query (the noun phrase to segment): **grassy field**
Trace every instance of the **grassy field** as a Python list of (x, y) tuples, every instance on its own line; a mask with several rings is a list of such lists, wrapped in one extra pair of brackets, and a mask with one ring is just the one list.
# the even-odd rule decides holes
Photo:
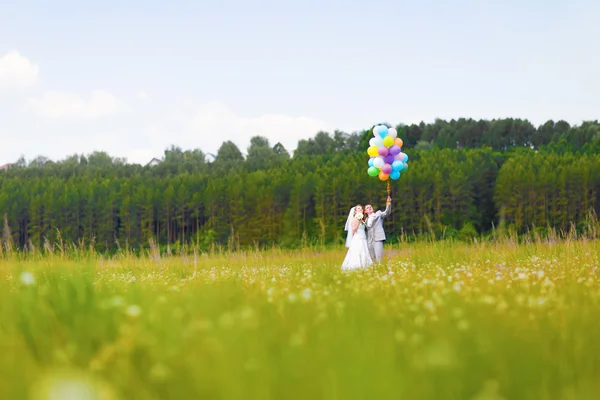
[(287, 252), (278, 250), (205, 256), (137, 257), (122, 255), (109, 259), (78, 254), (19, 257), (4, 254), (0, 261), (0, 399), (488, 399), (600, 399), (600, 242), (572, 240), (553, 244), (536, 243), (464, 244), (439, 243), (403, 245), (387, 249), (388, 263), (372, 269), (345, 274), (339, 270), (344, 250)]

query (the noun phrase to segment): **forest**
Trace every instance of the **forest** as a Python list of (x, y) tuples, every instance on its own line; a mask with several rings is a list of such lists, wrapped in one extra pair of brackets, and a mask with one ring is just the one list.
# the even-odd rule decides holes
[[(224, 142), (212, 161), (201, 149), (184, 150), (176, 145), (166, 149), (161, 164), (153, 166), (131, 164), (102, 152), (71, 156), (59, 162), (40, 156), (28, 162), (22, 156), (11, 168), (0, 172), (0, 214), (3, 218), (2, 242), (18, 249), (33, 249), (61, 243), (73, 243), (103, 251), (113, 251), (118, 248), (139, 249), (148, 247), (152, 242), (172, 247), (188, 244), (207, 250), (213, 245), (298, 247), (310, 244), (341, 244), (345, 235), (343, 229), (348, 210), (355, 204), (372, 203), (376, 209), (385, 206), (386, 183), (367, 175), (367, 150), (372, 133), (370, 128), (356, 132), (318, 132), (313, 138), (300, 141), (293, 152), (260, 136), (252, 138), (250, 146), (243, 153), (233, 142)], [(582, 229), (594, 219), (600, 208), (600, 123), (591, 120), (572, 126), (564, 121), (549, 121), (537, 127), (527, 120), (507, 118), (494, 120), (463, 119), (396, 126), (404, 145), (402, 151), (410, 156), (409, 167), (398, 181), (391, 182), (392, 214), (385, 223), (389, 241), (420, 236), (470, 238), (490, 234), (501, 226), (517, 232)]]

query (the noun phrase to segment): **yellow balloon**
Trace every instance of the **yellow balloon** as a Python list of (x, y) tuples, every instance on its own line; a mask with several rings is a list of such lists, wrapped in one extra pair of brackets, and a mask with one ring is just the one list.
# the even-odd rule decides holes
[(388, 136), (386, 137), (385, 137), (383, 141), (385, 146), (389, 148), (390, 147), (394, 144), (394, 139), (392, 137)]
[(378, 156), (378, 147), (376, 146), (370, 146), (367, 151), (368, 155), (372, 157), (374, 157)]

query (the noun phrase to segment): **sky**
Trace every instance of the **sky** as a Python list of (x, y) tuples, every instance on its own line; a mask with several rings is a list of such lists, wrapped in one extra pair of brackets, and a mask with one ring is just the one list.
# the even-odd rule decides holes
[(17, 160), (22, 154), (29, 161), (41, 154), (56, 161), (71, 155), (102, 151), (143, 165), (172, 145), (215, 153), (224, 140), (232, 140), (245, 153), (252, 136), (260, 135), (293, 151), (299, 140), (312, 137), (320, 130), (353, 132), (369, 128), (382, 121), (393, 123), (433, 122), (436, 118), (527, 118), (537, 126), (549, 119), (563, 119), (573, 124), (600, 118), (600, 23), (600, 2), (589, 0), (549, 0), (359, 1), (301, 0), (194, 1), (114, 0), (92, 1), (57, 0), (49, 1), (20, 0), (0, 2), (0, 165)]

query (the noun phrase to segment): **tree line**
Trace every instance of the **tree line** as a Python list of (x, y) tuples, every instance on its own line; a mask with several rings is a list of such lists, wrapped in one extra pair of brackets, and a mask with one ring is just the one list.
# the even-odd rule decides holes
[[(349, 208), (358, 203), (383, 207), (387, 195), (386, 184), (367, 175), (367, 147), (372, 132), (365, 130), (349, 134), (338, 131), (331, 134), (320, 132), (310, 139), (300, 141), (292, 156), (279, 142), (272, 146), (264, 137), (253, 137), (245, 156), (233, 142), (224, 142), (211, 163), (200, 149), (186, 151), (174, 146), (166, 150), (162, 162), (156, 166), (135, 165), (101, 152), (72, 156), (57, 163), (41, 156), (27, 163), (21, 158), (12, 169), (0, 172), (0, 213), (4, 218), (3, 240), (21, 248), (35, 248), (60, 241), (91, 244), (100, 251), (113, 250), (120, 246), (137, 249), (148, 246), (149, 241), (173, 245), (191, 244), (207, 249), (215, 243), (226, 244), (294, 247), (309, 243), (343, 243), (343, 227)], [(392, 182), (393, 212), (386, 222), (386, 229), (392, 241), (400, 235), (472, 236), (486, 233), (503, 224), (519, 232), (534, 229), (584, 227), (600, 208), (600, 125), (596, 120), (573, 127), (563, 121), (550, 121), (536, 128), (527, 121), (512, 119), (481, 121), (461, 119), (397, 127), (410, 158), (408, 171), (397, 182)]]

